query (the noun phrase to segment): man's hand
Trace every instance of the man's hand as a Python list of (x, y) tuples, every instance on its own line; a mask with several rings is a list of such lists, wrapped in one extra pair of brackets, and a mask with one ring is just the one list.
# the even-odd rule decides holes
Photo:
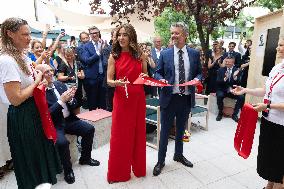
[(164, 83), (168, 84), (168, 81), (164, 79), (162, 79), (158, 80)]
[(69, 101), (74, 97), (75, 94), (76, 93), (72, 91), (72, 88), (69, 89), (63, 93), (62, 94), (60, 97), (60, 100), (65, 103)]

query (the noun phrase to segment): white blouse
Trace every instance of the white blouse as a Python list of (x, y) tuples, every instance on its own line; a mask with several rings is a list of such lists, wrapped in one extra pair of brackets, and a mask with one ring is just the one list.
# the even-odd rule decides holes
[[(271, 84), (276, 82), (283, 74), (284, 76), (284, 60), (280, 63), (274, 66), (269, 74), (269, 76), (266, 81), (265, 85), (266, 93), (264, 97), (266, 99), (268, 99), (268, 92), (269, 94)], [(270, 95), (270, 99), (272, 104), (275, 103), (284, 103), (284, 77), (282, 77), (274, 86)], [(277, 124), (284, 126), (284, 111), (274, 109), (270, 109), (268, 116), (269, 117), (263, 117), (270, 121)]]
[[(1, 55), (0, 58), (0, 101), (6, 104), (10, 104), (10, 103), (5, 93), (4, 89), (3, 84), (6, 83), (13, 81), (17, 81), (21, 83), (21, 89), (23, 89), (27, 87), (33, 83), (34, 82), (33, 75), (33, 74), (28, 75), (23, 72), (20, 68), (15, 60), (15, 59), (8, 55)], [(33, 73), (32, 62), (27, 56), (25, 56), (25, 60), (31, 73)]]

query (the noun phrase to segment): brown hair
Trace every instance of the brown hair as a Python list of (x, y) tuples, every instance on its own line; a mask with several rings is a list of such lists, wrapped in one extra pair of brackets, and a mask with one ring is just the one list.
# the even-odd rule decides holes
[[(136, 32), (134, 28), (131, 24), (126, 23), (119, 26), (116, 31), (116, 38), (118, 39), (119, 32), (121, 28), (124, 28), (129, 38), (129, 50), (131, 54), (134, 58), (138, 59), (140, 58), (142, 54), (142, 50), (139, 47), (137, 41), (137, 36)], [(114, 58), (115, 59), (119, 58), (119, 57), (121, 53), (122, 49), (120, 45), (118, 40), (116, 40), (112, 48), (112, 52), (111, 52)]]
[(11, 17), (13, 18), (9, 18), (4, 21), (1, 26), (2, 46), (1, 54), (6, 54), (14, 58), (17, 63), (22, 71), (26, 74), (29, 75), (31, 74), (27, 65), (22, 55), (22, 52), (18, 49), (15, 46), (13, 42), (12, 38), (9, 37), (7, 33), (10, 31), (14, 33), (18, 31), (22, 25), (28, 25), (27, 21), (23, 19), (19, 18), (17, 18)]
[(36, 43), (40, 43), (42, 46), (42, 42), (36, 39), (35, 39), (31, 41), (30, 46), (31, 44), (31, 49), (34, 49), (34, 47)]

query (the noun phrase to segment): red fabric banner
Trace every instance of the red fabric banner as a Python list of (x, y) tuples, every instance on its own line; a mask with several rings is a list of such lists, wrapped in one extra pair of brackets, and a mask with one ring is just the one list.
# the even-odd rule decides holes
[[(140, 76), (132, 83), (135, 84), (140, 84), (152, 86), (162, 87), (169, 86), (174, 86), (167, 83), (157, 80), (154, 79), (150, 77), (140, 77)], [(199, 80), (192, 80), (182, 84), (178, 84), (177, 86), (192, 86), (190, 85), (196, 86), (197, 90), (197, 93), (201, 93), (203, 89), (203, 86)]]
[[(140, 77), (140, 76), (132, 83), (135, 84), (142, 84), (146, 85), (162, 87), (167, 86), (174, 86), (167, 83), (154, 79), (150, 77), (144, 77), (146, 76)], [(196, 86), (200, 85), (202, 86), (201, 82), (198, 80), (193, 80), (189, 81), (185, 83), (176, 85), (177, 86), (188, 86), (192, 85)]]
[(39, 111), (42, 123), (42, 126), (46, 137), (49, 139), (53, 140), (54, 144), (56, 142), (56, 138), (57, 138), (56, 134), (56, 130), (52, 121), (51, 116), (49, 111), (48, 106), (46, 99), (46, 94), (45, 87), (44, 85), (40, 85), (34, 89), (33, 94), (35, 101), (37, 107)]
[(140, 77), (140, 76), (132, 83), (135, 84), (140, 84), (154, 86), (162, 87), (167, 86), (173, 86), (171, 85), (158, 80), (156, 80), (150, 77)]
[(236, 131), (234, 141), (234, 146), (239, 155), (245, 159), (249, 157), (251, 150), (253, 142), (256, 125), (258, 116), (258, 112), (254, 110), (252, 105), (247, 103), (245, 103), (242, 109), (240, 117)]

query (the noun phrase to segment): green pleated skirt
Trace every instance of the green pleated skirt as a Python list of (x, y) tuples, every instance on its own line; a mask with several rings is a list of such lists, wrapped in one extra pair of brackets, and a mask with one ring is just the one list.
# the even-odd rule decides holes
[(52, 140), (49, 140), (45, 137), (41, 122), (40, 115), (37, 109), (33, 98), (29, 98), (19, 106), (14, 106), (10, 105), (8, 110), (7, 121), (7, 134), (10, 147), (11, 154), (13, 161), (15, 174), (18, 186), (19, 189), (34, 189), (38, 185), (42, 183), (49, 183), (54, 184), (57, 182), (56, 175), (62, 172), (61, 164), (58, 153), (56, 149)]

